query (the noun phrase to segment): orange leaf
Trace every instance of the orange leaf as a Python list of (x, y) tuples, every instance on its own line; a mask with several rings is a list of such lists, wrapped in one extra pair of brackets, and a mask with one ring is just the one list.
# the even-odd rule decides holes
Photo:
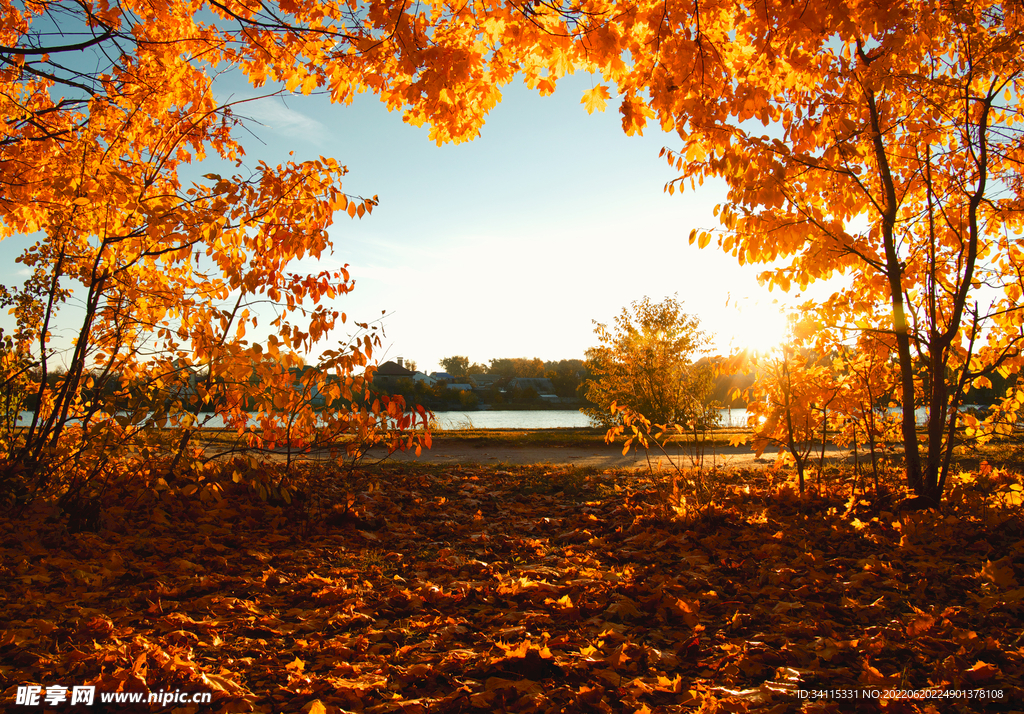
[(591, 89), (584, 92), (581, 102), (585, 107), (588, 113), (591, 114), (595, 111), (604, 111), (606, 107), (607, 101), (611, 96), (607, 87), (603, 85), (598, 85)]

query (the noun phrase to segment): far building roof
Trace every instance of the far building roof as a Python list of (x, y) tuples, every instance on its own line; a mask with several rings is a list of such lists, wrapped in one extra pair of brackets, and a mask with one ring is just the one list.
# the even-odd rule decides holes
[(468, 376), (469, 381), (478, 387), (488, 387), (492, 386), (501, 378), (500, 375), (486, 374), (477, 374)]
[(392, 361), (388, 361), (378, 366), (375, 374), (380, 376), (391, 377), (413, 377), (416, 373)]

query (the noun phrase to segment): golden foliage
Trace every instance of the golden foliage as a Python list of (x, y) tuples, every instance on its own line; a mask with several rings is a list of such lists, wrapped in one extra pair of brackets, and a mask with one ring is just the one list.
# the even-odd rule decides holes
[[(730, 251), (740, 261), (772, 264), (763, 279), (786, 290), (839, 274), (850, 276), (851, 286), (813, 308), (827, 324), (888, 334), (898, 358), (910, 484), (933, 496), (943, 488), (940, 468), (965, 390), (999, 370), (1019, 371), (1024, 338), (1022, 256), (1016, 237), (1022, 228), (1020, 98), (1024, 89), (1021, 11), (992, 0), (963, 3), (816, 3), (813, 15), (797, 4), (712, 0), (699, 3), (593, 0), (575, 4), (375, 0), (371, 2), (175, 3), (157, 6), (139, 1), (18, 4), (2, 0), (0, 100), (6, 121), (0, 143), (4, 187), (0, 215), (4, 234), (40, 232), (45, 237), (22, 258), (35, 272), (29, 289), (12, 300), (45, 354), (53, 306), (68, 298), (70, 282), (86, 286), (87, 317), (70, 371), (81, 375), (87, 355), (114, 366), (114, 354), (100, 345), (154, 331), (164, 343), (208, 345), (237, 356), (248, 349), (227, 336), (252, 319), (202, 306), (239, 291), (298, 310), (300, 301), (344, 292), (345, 274), (294, 281), (284, 270), (289, 260), (331, 249), (326, 230), (338, 209), (361, 218), (376, 202), (347, 196), (338, 187), (344, 168), (327, 159), (257, 169), (252, 176), (207, 176), (208, 184), (185, 187), (177, 176), (181, 165), (210, 155), (237, 161), (243, 152), (233, 133), (236, 117), (210, 91), (213, 72), (238, 67), (255, 87), (283, 85), (288, 92), (323, 91), (342, 104), (370, 91), (414, 125), (429, 124), (432, 141), (471, 140), (516, 75), (543, 95), (554, 91), (560, 78), (580, 70), (601, 76), (581, 100), (588, 111), (600, 110), (615, 96), (626, 134), (640, 133), (653, 120), (682, 143), (664, 155), (681, 172), (668, 191), (720, 177), (728, 183), (727, 202), (717, 210), (724, 232), (694, 231), (690, 241)], [(272, 351), (304, 346), (328, 333), (337, 316), (322, 308), (302, 328), (280, 321)], [(920, 398), (932, 414), (928, 462), (921, 464), (912, 413)], [(47, 46), (53, 21), (73, 26), (80, 41)], [(72, 59), (90, 51), (112, 60), (92, 74), (80, 72)], [(1020, 401), (1011, 394), (1004, 405), (1012, 418)], [(928, 380), (917, 380), (917, 365), (927, 365)], [(341, 371), (360, 364), (353, 351)]]

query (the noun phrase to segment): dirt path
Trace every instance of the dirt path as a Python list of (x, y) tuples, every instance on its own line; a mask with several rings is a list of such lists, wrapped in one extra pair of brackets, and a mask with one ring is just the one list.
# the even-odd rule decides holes
[[(624, 468), (647, 468), (647, 455), (642, 451), (631, 450), (625, 457), (618, 446), (539, 446), (475, 445), (460, 443), (447, 444), (435, 442), (435, 446), (418, 457), (411, 453), (398, 452), (390, 458), (396, 461), (419, 461), (427, 463), (476, 464), (571, 464), (577, 466), (591, 466), (599, 469)], [(769, 465), (775, 461), (778, 449), (770, 449), (757, 459), (749, 446), (720, 447), (705, 454), (705, 465), (716, 465), (726, 468), (746, 468)], [(849, 451), (830, 446), (826, 451), (826, 457), (831, 461), (849, 458)], [(691, 465), (690, 456), (684, 452), (673, 456), (674, 461), (683, 466)], [(657, 456), (652, 450), (651, 461), (665, 466), (670, 464), (665, 455)], [(371, 451), (367, 458), (382, 458), (384, 451)]]

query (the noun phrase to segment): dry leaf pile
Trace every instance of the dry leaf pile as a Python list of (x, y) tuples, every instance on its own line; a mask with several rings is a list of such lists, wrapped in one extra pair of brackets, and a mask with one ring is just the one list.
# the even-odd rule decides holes
[[(237, 486), (205, 501), (172, 488), (151, 489), (131, 507), (109, 505), (97, 519), (97, 531), (70, 532), (41, 508), (0, 522), (0, 706), (13, 710), (18, 685), (95, 685), (98, 691), (212, 691), (213, 705), (166, 708), (161, 711), (354, 712), (579, 712), (1012, 711), (1024, 708), (1024, 540), (1020, 506), (963, 490), (943, 512), (898, 514), (868, 501), (796, 499), (787, 489), (767, 495), (763, 474), (741, 472), (708, 518), (684, 519), (658, 503), (651, 483), (639, 475), (537, 467), (439, 468), (395, 465), (350, 473), (310, 473), (292, 504), (269, 505)], [(988, 691), (982, 698), (844, 700), (839, 692), (931, 689)], [(50, 711), (90, 711), (63, 704)]]

